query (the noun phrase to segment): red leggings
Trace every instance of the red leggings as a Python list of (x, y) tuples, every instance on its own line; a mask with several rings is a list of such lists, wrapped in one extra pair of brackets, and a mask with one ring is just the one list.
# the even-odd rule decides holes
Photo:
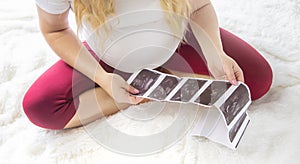
[[(99, 86), (82, 74), (71, 67), (61, 60), (59, 60), (36, 80), (24, 96), (23, 107), (25, 113), (31, 122), (38, 126), (49, 129), (63, 129), (76, 112), (79, 103), (79, 95), (88, 90)], [(244, 72), (245, 83), (249, 86), (253, 101), (263, 96), (270, 88), (272, 81), (272, 71), (270, 66), (266, 60), (251, 46), (239, 38), (221, 28), (221, 37), (224, 49), (224, 51), (236, 61)], [(191, 70), (184, 66), (178, 64), (178, 60), (186, 60), (195, 73), (209, 75), (208, 70), (201, 56), (202, 56), (200, 47), (196, 43), (194, 36), (190, 33), (186, 35), (192, 46), (188, 45), (182, 45), (172, 57), (162, 67), (168, 68), (179, 71), (191, 72)], [(99, 62), (106, 71), (113, 72), (113, 68), (99, 60)], [(119, 71), (118, 73), (126, 79), (131, 75)], [(95, 57), (95, 54), (89, 49), (90, 53)]]

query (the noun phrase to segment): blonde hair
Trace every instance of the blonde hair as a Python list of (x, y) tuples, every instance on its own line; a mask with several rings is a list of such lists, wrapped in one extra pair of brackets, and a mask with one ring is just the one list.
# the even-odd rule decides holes
[[(74, 0), (74, 9), (78, 30), (82, 26), (82, 22), (83, 18), (89, 23), (93, 29), (95, 29), (104, 24), (107, 20), (108, 16), (114, 15), (115, 13), (115, 4), (114, 0)], [(162, 9), (167, 12), (166, 17), (168, 22), (171, 28), (176, 34), (181, 33), (181, 31), (185, 30), (186, 29), (182, 29), (182, 21), (187, 21), (190, 15), (190, 9), (189, 0), (160, 0), (160, 2)], [(107, 29), (106, 27), (106, 32), (108, 32)]]

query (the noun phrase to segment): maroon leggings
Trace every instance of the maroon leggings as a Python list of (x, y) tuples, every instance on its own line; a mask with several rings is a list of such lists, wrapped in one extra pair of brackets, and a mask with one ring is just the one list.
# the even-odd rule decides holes
[[(31, 122), (38, 126), (49, 129), (63, 129), (76, 112), (79, 103), (79, 95), (88, 90), (99, 86), (82, 74), (71, 67), (61, 60), (59, 60), (36, 80), (24, 96), (23, 107), (25, 113)], [(272, 81), (272, 72), (271, 68), (265, 59), (251, 46), (239, 38), (221, 28), (221, 37), (224, 49), (225, 52), (236, 61), (244, 72), (245, 82), (249, 87), (253, 101), (263, 96), (270, 88)], [(202, 59), (201, 50), (194, 37), (191, 33), (187, 33), (187, 38), (190, 43), (189, 45), (185, 44), (181, 46), (173, 56), (162, 67), (191, 73), (191, 71), (195, 73), (209, 75), (209, 73), (205, 63)], [(96, 58), (105, 70), (109, 72), (115, 71), (126, 79), (131, 75), (115, 70)], [(186, 66), (179, 64), (182, 59), (186, 60), (192, 69), (192, 70), (186, 68)], [(85, 44), (93, 56), (96, 57), (89, 47)]]

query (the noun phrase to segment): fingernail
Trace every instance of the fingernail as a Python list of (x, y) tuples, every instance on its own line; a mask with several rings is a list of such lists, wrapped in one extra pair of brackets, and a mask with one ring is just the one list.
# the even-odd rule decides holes
[(139, 90), (135, 89), (134, 90), (135, 93), (139, 93)]
[(236, 80), (232, 80), (232, 82), (234, 85), (238, 85), (238, 84)]

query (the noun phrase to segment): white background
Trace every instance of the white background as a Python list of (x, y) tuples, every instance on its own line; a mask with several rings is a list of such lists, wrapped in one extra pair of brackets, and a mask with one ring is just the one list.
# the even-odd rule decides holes
[[(203, 138), (194, 138), (188, 135), (168, 149), (160, 153), (145, 157), (130, 157), (111, 152), (99, 145), (81, 128), (65, 131), (50, 131), (39, 128), (31, 124), (25, 116), (21, 107), (22, 98), (27, 88), (32, 84), (35, 79), (54, 63), (58, 59), (45, 42), (39, 32), (34, 0), (29, 1), (21, 0), (0, 0), (0, 7), (0, 145), (0, 163), (13, 163), (17, 162), (28, 163), (45, 163), (66, 162), (91, 163), (95, 162), (102, 163), (211, 163), (295, 163), (300, 160), (300, 134), (299, 130), (300, 122), (299, 98), (300, 94), (300, 45), (300, 0), (213, 0), (218, 14), (221, 26), (236, 34), (257, 48), (270, 63), (274, 71), (274, 82), (270, 91), (267, 95), (252, 104), (249, 111), (251, 122), (236, 152)], [(134, 131), (136, 127), (135, 123), (125, 120), (120, 113), (109, 118), (111, 122), (124, 130)], [(165, 114), (158, 119), (154, 124), (142, 128), (146, 134), (158, 128), (169, 125), (172, 115)]]

